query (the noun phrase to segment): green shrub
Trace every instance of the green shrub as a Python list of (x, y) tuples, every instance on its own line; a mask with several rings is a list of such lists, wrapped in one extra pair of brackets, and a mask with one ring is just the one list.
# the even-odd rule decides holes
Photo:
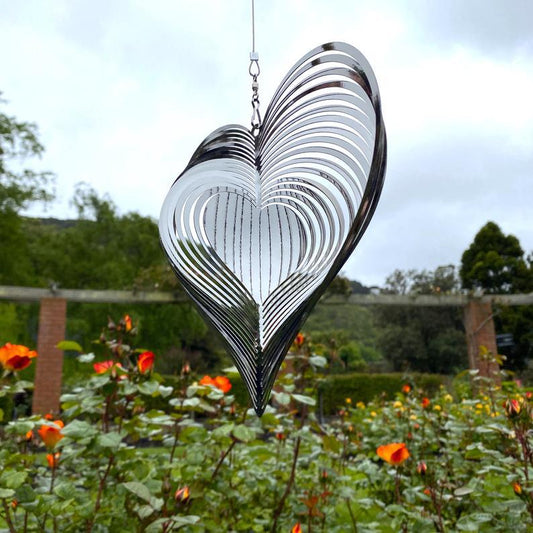
[(380, 374), (355, 373), (329, 376), (319, 386), (319, 402), (322, 406), (323, 414), (334, 414), (340, 406), (344, 405), (346, 398), (350, 398), (353, 403), (361, 401), (366, 403), (382, 395), (386, 399), (392, 399), (396, 393), (401, 391), (402, 387), (407, 383), (414, 387), (424, 390), (427, 395), (434, 395), (442, 385), (447, 385), (448, 381), (447, 376), (431, 374), (408, 374), (398, 373)]

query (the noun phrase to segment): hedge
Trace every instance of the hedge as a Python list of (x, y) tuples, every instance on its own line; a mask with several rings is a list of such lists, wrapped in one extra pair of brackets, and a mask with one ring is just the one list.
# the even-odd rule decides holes
[(407, 375), (403, 373), (371, 374), (358, 373), (331, 375), (319, 384), (319, 405), (321, 404), (322, 413), (326, 415), (335, 413), (339, 407), (344, 406), (347, 398), (351, 398), (352, 405), (359, 401), (366, 403), (378, 397), (386, 399), (392, 399), (399, 392), (406, 383), (415, 388), (421, 389), (428, 395), (433, 395), (443, 386), (449, 386), (449, 377), (444, 375), (411, 373)]

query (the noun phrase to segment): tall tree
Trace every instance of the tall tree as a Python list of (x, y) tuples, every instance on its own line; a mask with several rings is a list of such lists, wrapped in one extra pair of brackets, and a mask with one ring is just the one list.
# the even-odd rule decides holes
[[(476, 235), (471, 245), (463, 254), (460, 272), (463, 287), (467, 289), (481, 289), (488, 293), (525, 293), (533, 291), (533, 265), (531, 257), (526, 257), (518, 239), (513, 235), (505, 235), (497, 224), (489, 221)], [(499, 349), (507, 358), (506, 367), (513, 370), (522, 370), (526, 365), (527, 358), (533, 353), (533, 306), (513, 307), (496, 307), (494, 319), (497, 333), (509, 333), (513, 335), (514, 346)]]
[[(31, 266), (26, 251), (26, 240), (22, 225), (21, 211), (35, 202), (46, 202), (52, 199), (53, 193), (51, 188), (53, 180), (52, 174), (48, 172), (38, 172), (28, 168), (23, 168), (25, 161), (29, 158), (42, 156), (44, 149), (38, 138), (37, 126), (33, 123), (21, 121), (0, 111), (0, 250), (2, 257), (2, 267), (0, 271), (0, 284), (28, 284), (31, 278)], [(6, 103), (0, 97), (0, 104)]]

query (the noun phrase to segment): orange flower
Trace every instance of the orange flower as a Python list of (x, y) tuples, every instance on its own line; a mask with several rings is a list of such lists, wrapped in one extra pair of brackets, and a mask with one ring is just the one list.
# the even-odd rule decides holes
[(282, 441), (286, 439), (286, 438), (285, 434), (281, 432), (277, 432), (275, 435), (276, 439), (280, 441)]
[(392, 444), (383, 445), (377, 448), (377, 452), (378, 456), (389, 464), (397, 466), (402, 464), (406, 459), (410, 457), (410, 454), (405, 444), (403, 443), (390, 443)]
[(46, 458), (50, 468), (56, 468), (58, 465), (60, 456), (60, 452), (57, 452), (53, 454), (47, 454)]
[(47, 413), (44, 417), (45, 419), (50, 421), (53, 420), (54, 417), (52, 413)]
[(429, 406), (431, 402), (430, 402), (429, 398), (425, 397), (422, 400), (421, 404), (424, 409), (428, 407)]
[(291, 533), (302, 533), (302, 530), (301, 525), (299, 522), (295, 524), (291, 530)]
[(227, 377), (219, 376), (215, 377), (214, 379), (207, 375), (206, 375), (199, 381), (199, 385), (206, 386), (212, 386), (217, 388), (226, 394), (232, 387), (231, 383)]
[(26, 441), (31, 441), (33, 438), (33, 432), (34, 431), (30, 430), (25, 434)]
[(64, 424), (61, 420), (57, 420), (53, 421), (54, 426), (42, 425), (38, 432), (46, 447), (50, 448), (54, 448), (56, 445), (64, 436), (61, 432), (61, 428), (64, 428)]
[(304, 343), (305, 342), (305, 338), (303, 334), (302, 333), (298, 333), (294, 341), (294, 343), (297, 347), (301, 347)]
[(138, 365), (139, 371), (143, 374), (152, 369), (154, 362), (155, 356), (153, 352), (147, 351), (140, 354), (138, 360)]
[(231, 383), (227, 377), (221, 376), (217, 376), (214, 380), (214, 385), (220, 390), (224, 393), (226, 393), (230, 391), (232, 387)]
[(106, 361), (93, 363), (93, 367), (96, 373), (101, 374), (105, 373), (105, 372), (113, 367), (115, 363), (111, 359)]
[(20, 345), (14, 345), (10, 343), (6, 343), (4, 346), (0, 347), (0, 362), (5, 370), (12, 371), (12, 372), (22, 370), (29, 366), (31, 363), (31, 359), (37, 357), (37, 352), (29, 350), (26, 346)]
[(514, 491), (516, 495), (520, 496), (522, 494), (522, 490), (523, 490), (519, 482), (514, 482), (512, 485)]
[(177, 490), (176, 491), (174, 496), (176, 503), (187, 503), (190, 497), (190, 491), (188, 486), (183, 487)]
[(124, 318), (125, 331), (128, 332), (132, 329), (132, 320), (130, 316), (129, 315), (125, 315)]
[(404, 384), (402, 388), (402, 392), (405, 394), (408, 394), (411, 390), (411, 386), (408, 384)]

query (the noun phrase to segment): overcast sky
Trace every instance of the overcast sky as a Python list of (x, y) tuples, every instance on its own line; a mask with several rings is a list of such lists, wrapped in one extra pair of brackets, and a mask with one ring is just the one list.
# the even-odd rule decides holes
[[(372, 65), (380, 87), (389, 146), (388, 170), (381, 201), (365, 236), (342, 272), (369, 285), (380, 284), (396, 268), (432, 269), (440, 265), (456, 263), (479, 229), (490, 219), (499, 224), (504, 232), (516, 235), (527, 252), (533, 251), (533, 226), (531, 218), (533, 194), (533, 5), (530, 0), (380, 0), (256, 0), (256, 46), (261, 61), (260, 94), (263, 112), (276, 87), (292, 64), (315, 45), (339, 39), (360, 48)], [(157, 218), (163, 200), (174, 178), (182, 171), (198, 144), (214, 129), (228, 123), (249, 124), (251, 91), (247, 65), (251, 44), (250, 0), (128, 0), (28, 0), (22, 1), (0, 0), (0, 89), (8, 101), (1, 110), (20, 119), (37, 122), (47, 152), (37, 166), (56, 173), (58, 198), (46, 214), (64, 219), (76, 215), (70, 204), (76, 182), (89, 182), (99, 194), (108, 193), (123, 214), (131, 210)]]

